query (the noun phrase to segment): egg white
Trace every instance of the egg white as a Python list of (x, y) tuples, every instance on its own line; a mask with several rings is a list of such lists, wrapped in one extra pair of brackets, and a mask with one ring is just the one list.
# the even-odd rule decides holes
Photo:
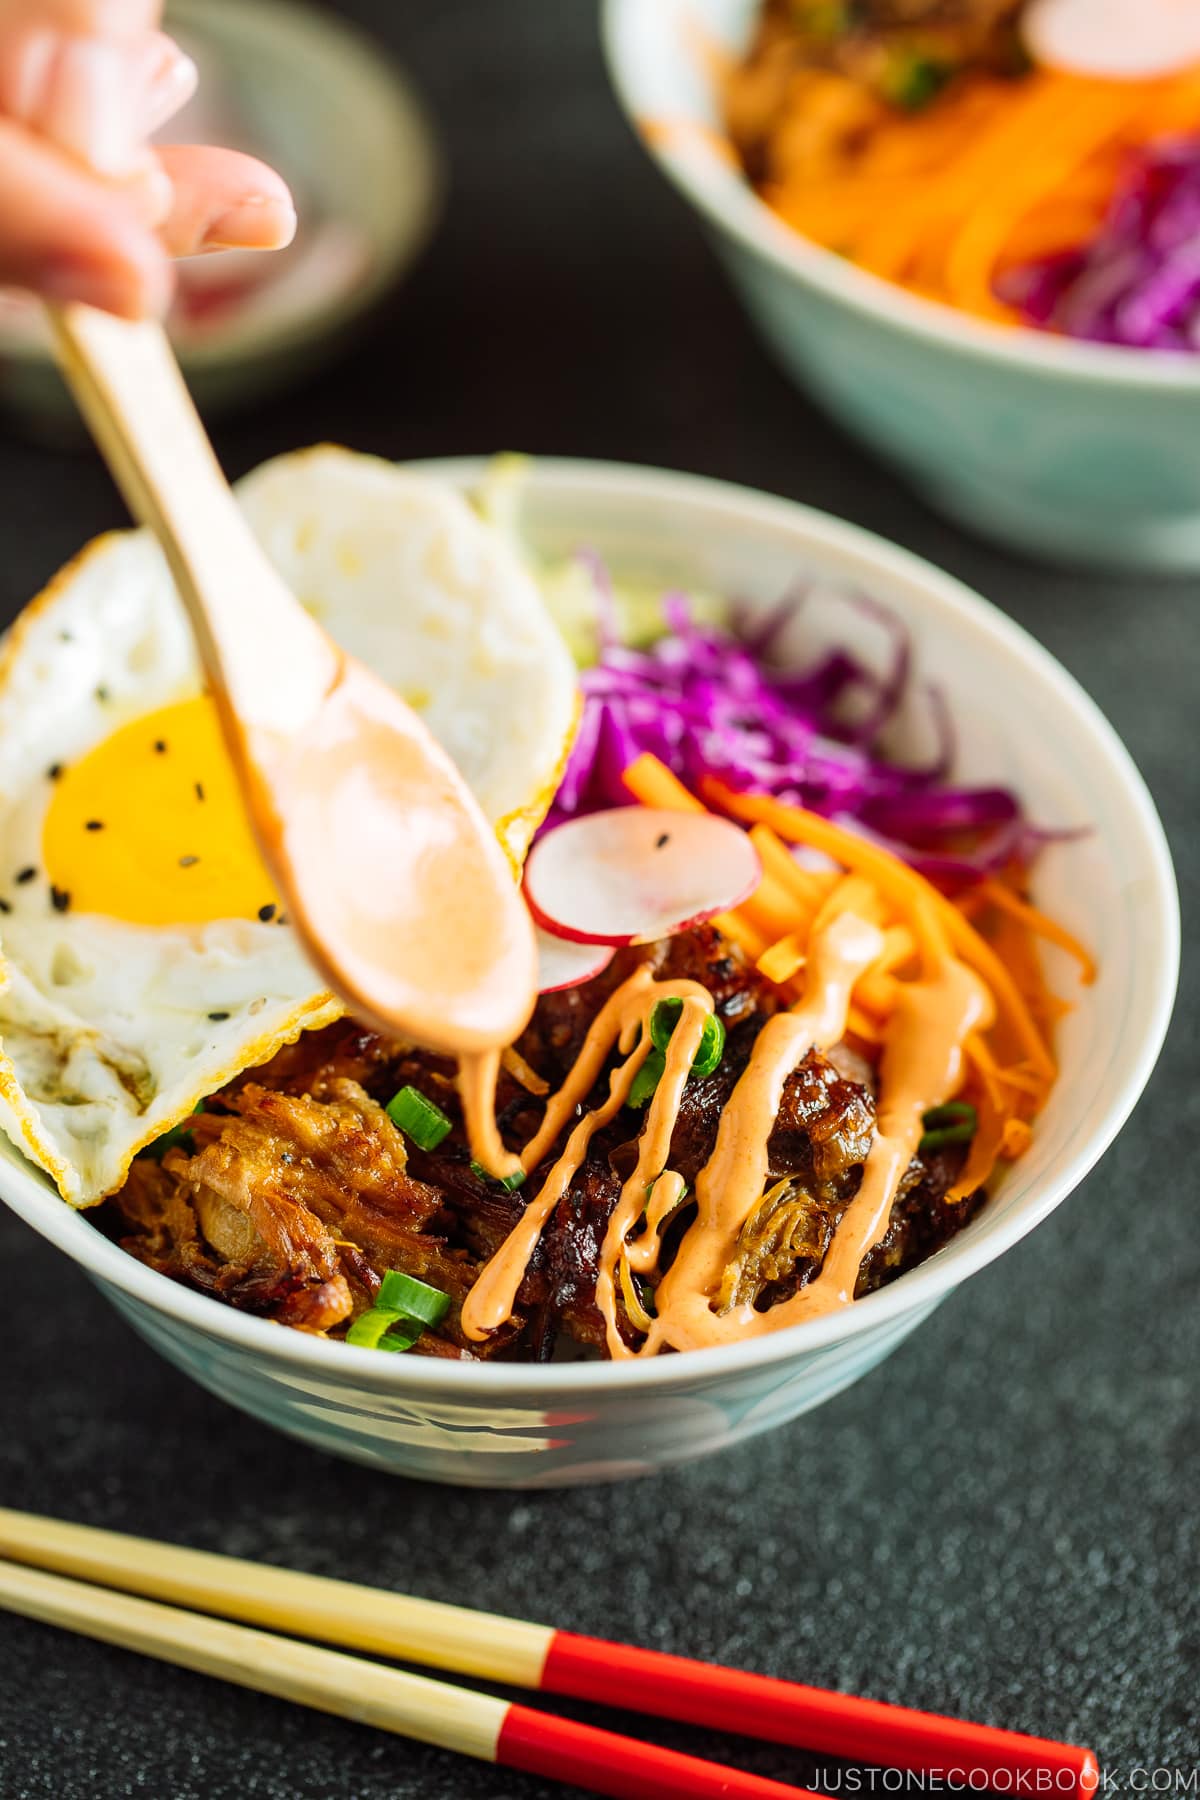
[[(180, 926), (148, 926), (52, 906), (42, 864), (42, 825), (54, 785), (47, 771), (76, 760), (129, 720), (202, 691), (192, 635), (157, 545), (142, 531), (98, 538), (27, 608), (10, 632), (0, 659), (0, 891), (11, 909), (0, 917), (0, 1128), (53, 1178), (67, 1201), (87, 1206), (119, 1187), (135, 1154), (236, 1074), (341, 1012), (285, 926), (235, 918)], [(568, 750), (577, 708), (575, 668), (532, 579), (510, 547), (454, 492), (376, 459), (325, 446), (266, 463), (240, 486), (246, 515), (287, 582), (336, 639), (403, 692), (458, 763), (516, 864), (551, 799)], [(25, 884), (14, 879), (26, 867), (39, 873)]]

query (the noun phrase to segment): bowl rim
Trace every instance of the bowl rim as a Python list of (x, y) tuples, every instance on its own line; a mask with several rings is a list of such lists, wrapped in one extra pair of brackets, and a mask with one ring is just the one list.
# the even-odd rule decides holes
[[(980, 1242), (959, 1238), (950, 1255), (936, 1256), (838, 1314), (808, 1320), (748, 1342), (645, 1360), (589, 1361), (544, 1365), (380, 1356), (368, 1349), (311, 1336), (231, 1308), (148, 1268), (87, 1224), (31, 1165), (0, 1164), (0, 1200), (103, 1285), (108, 1284), (176, 1324), (309, 1376), (325, 1376), (376, 1393), (546, 1401), (567, 1394), (581, 1398), (703, 1385), (713, 1377), (743, 1375), (920, 1315), (1023, 1238), (1077, 1187), (1121, 1130), (1150, 1077), (1170, 1021), (1179, 970), (1180, 930), (1178, 894), (1167, 840), (1147, 787), (1116, 731), (1073, 676), (1021, 626), (956, 578), (880, 536), (801, 503), (714, 478), (632, 464), (558, 457), (535, 457), (530, 483), (652, 498), (732, 509), (747, 523), (799, 528), (817, 555), (824, 549), (921, 588), (933, 610), (968, 620), (986, 640), (1013, 653), (1051, 684), (1094, 751), (1097, 767), (1126, 801), (1137, 832), (1127, 849), (1136, 854), (1153, 913), (1141, 941), (1143, 1026), (1120, 1093), (1109, 1114), (1079, 1143), (1055, 1174)], [(405, 468), (462, 486), (476, 482), (491, 458), (481, 455), (412, 461)]]
[(731, 185), (729, 164), (700, 136), (674, 147), (667, 141), (649, 143), (638, 125), (638, 81), (632, 23), (644, 0), (602, 0), (601, 37), (609, 77), (624, 116), (639, 142), (671, 182), (707, 219), (753, 255), (788, 276), (880, 324), (907, 332), (934, 348), (1033, 373), (1051, 373), (1082, 383), (1097, 382), (1190, 394), (1200, 391), (1200, 354), (1088, 343), (1023, 326), (1010, 327), (976, 318), (949, 305), (918, 295), (851, 263), (805, 237), (776, 216), (740, 175)]

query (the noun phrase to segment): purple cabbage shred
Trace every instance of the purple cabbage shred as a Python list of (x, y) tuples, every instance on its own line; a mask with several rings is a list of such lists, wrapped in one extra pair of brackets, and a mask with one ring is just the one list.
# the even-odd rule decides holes
[(847, 593), (846, 605), (868, 613), (892, 638), (888, 667), (879, 675), (845, 647), (831, 648), (804, 668), (779, 668), (772, 659), (779, 635), (798, 604), (793, 593), (765, 623), (740, 631), (697, 623), (685, 595), (672, 593), (663, 601), (667, 632), (647, 649), (630, 649), (618, 641), (608, 574), (590, 552), (585, 559), (597, 586), (599, 661), (581, 673), (583, 705), (579, 731), (545, 828), (573, 816), (631, 802), (622, 772), (645, 751), (654, 754), (693, 791), (707, 774), (738, 790), (768, 794), (857, 826), (944, 887), (956, 888), (1000, 869), (1013, 859), (1029, 862), (1047, 836), (1029, 824), (1015, 795), (1005, 787), (960, 787), (946, 781), (954, 756), (953, 732), (943, 696), (935, 689), (924, 690), (939, 750), (921, 767), (899, 765), (882, 752), (879, 741), (905, 705), (912, 686), (910, 637), (896, 616), (869, 597)]
[(1125, 347), (1200, 352), (1200, 137), (1165, 139), (1130, 155), (1121, 183), (1098, 234), (1086, 245), (1008, 270), (996, 283), (998, 296), (1018, 309), (1027, 324), (1085, 340)]

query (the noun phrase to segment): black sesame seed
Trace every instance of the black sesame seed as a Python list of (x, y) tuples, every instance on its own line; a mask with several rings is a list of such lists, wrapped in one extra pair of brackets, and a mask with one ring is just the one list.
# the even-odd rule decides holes
[(268, 922), (274, 917), (277, 910), (275, 904), (271, 903), (261, 906), (258, 910), (258, 918), (263, 922)]
[(670, 840), (670, 834), (667, 832), (662, 832), (657, 838), (655, 844), (655, 848), (660, 849), (666, 846)]
[(60, 913), (65, 913), (70, 905), (70, 896), (69, 892), (52, 885), (50, 891), (51, 902), (54, 910)]
[(17, 883), (23, 885), (35, 879), (37, 872), (35, 867), (30, 866), (24, 868), (17, 872), (15, 879)]
[(155, 740), (153, 747), (155, 752), (159, 754), (165, 753), (167, 749), (166, 740)]
[(85, 822), (85, 830), (89, 832), (96, 832), (104, 829), (103, 822), (97, 819), (91, 819)]
[(57, 781), (61, 776), (63, 772), (63, 765), (60, 763), (55, 763), (48, 768), (47, 773), (47, 777), (52, 781)]
[(210, 1011), (208, 1015), (209, 1020), (215, 1022), (221, 1022), (229, 1019), (231, 1015), (228, 1011)]
[(200, 859), (197, 855), (184, 855), (177, 860), (181, 868), (188, 868), (193, 866), (198, 863)]
[(277, 918), (277, 923), (282, 926), (286, 926), (288, 922), (287, 916), (283, 913), (280, 913)]
[(0, 898), (0, 913), (7, 914), (11, 912), (11, 905), (6, 899)]
[(194, 785), (195, 793), (197, 800), (201, 802), (205, 801), (205, 792), (202, 783), (198, 781)]

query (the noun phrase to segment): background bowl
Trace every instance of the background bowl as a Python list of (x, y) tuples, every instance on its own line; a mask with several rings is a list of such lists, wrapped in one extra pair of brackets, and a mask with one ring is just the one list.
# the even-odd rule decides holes
[[(0, 1193), (15, 1211), (84, 1267), (120, 1312), (149, 1343), (221, 1398), (320, 1448), (411, 1475), (469, 1485), (550, 1486), (619, 1478), (705, 1455), (806, 1412), (879, 1363), (946, 1295), (1032, 1229), (1077, 1185), (1123, 1124), (1149, 1076), (1168, 1022), (1178, 966), (1179, 924), (1173, 873), (1160, 824), (1138, 773), (1110, 726), (1070, 676), (1024, 632), (957, 582), (874, 536), (796, 504), (700, 478), (617, 465), (548, 460), (535, 462), (523, 509), (526, 535), (537, 553), (556, 559), (588, 544), (618, 572), (671, 585), (709, 588), (767, 608), (804, 576), (867, 588), (909, 624), (921, 676), (943, 682), (961, 735), (959, 773), (1013, 784), (1042, 823), (1092, 825), (1088, 835), (1050, 847), (1038, 864), (1036, 897), (1083, 937), (1099, 957), (1100, 979), (1081, 990), (1072, 965), (1054, 951), (1048, 972), (1060, 991), (1079, 998), (1057, 1039), (1062, 1072), (1028, 1150), (979, 1217), (924, 1265), (840, 1315), (809, 1322), (749, 1343), (635, 1364), (482, 1365), (392, 1356), (314, 1338), (236, 1311), (158, 1275), (109, 1242), (6, 1142), (0, 1139)], [(413, 465), (457, 485), (472, 485), (485, 465), (474, 459)]]
[(704, 44), (741, 48), (760, 5), (755, 0), (606, 0), (605, 35), (610, 70), (621, 102), (634, 124), (659, 122), (652, 154), (700, 213), (748, 311), (785, 368), (847, 427), (911, 477), (930, 502), (969, 526), (1022, 550), (1100, 567), (1200, 570), (1200, 357), (1095, 346), (979, 321), (887, 283), (798, 236), (770, 211), (705, 133), (720, 122)]
[[(189, 387), (203, 411), (233, 410), (287, 386), (334, 355), (418, 255), (436, 218), (441, 182), (438, 152), (423, 106), (411, 86), (383, 49), (353, 26), (322, 9), (286, 0), (168, 0), (165, 25), (198, 60), (202, 91), (166, 134), (181, 141), (221, 141), (266, 157), (293, 186), (301, 216), (297, 245), (274, 260), (246, 252), (189, 260), (188, 267), (219, 282), (251, 265), (290, 270), (289, 278), (207, 332), (173, 333)], [(42, 435), (83, 441), (77, 411), (58, 374), (41, 314), (23, 311), (11, 318), (0, 312), (0, 401)]]

